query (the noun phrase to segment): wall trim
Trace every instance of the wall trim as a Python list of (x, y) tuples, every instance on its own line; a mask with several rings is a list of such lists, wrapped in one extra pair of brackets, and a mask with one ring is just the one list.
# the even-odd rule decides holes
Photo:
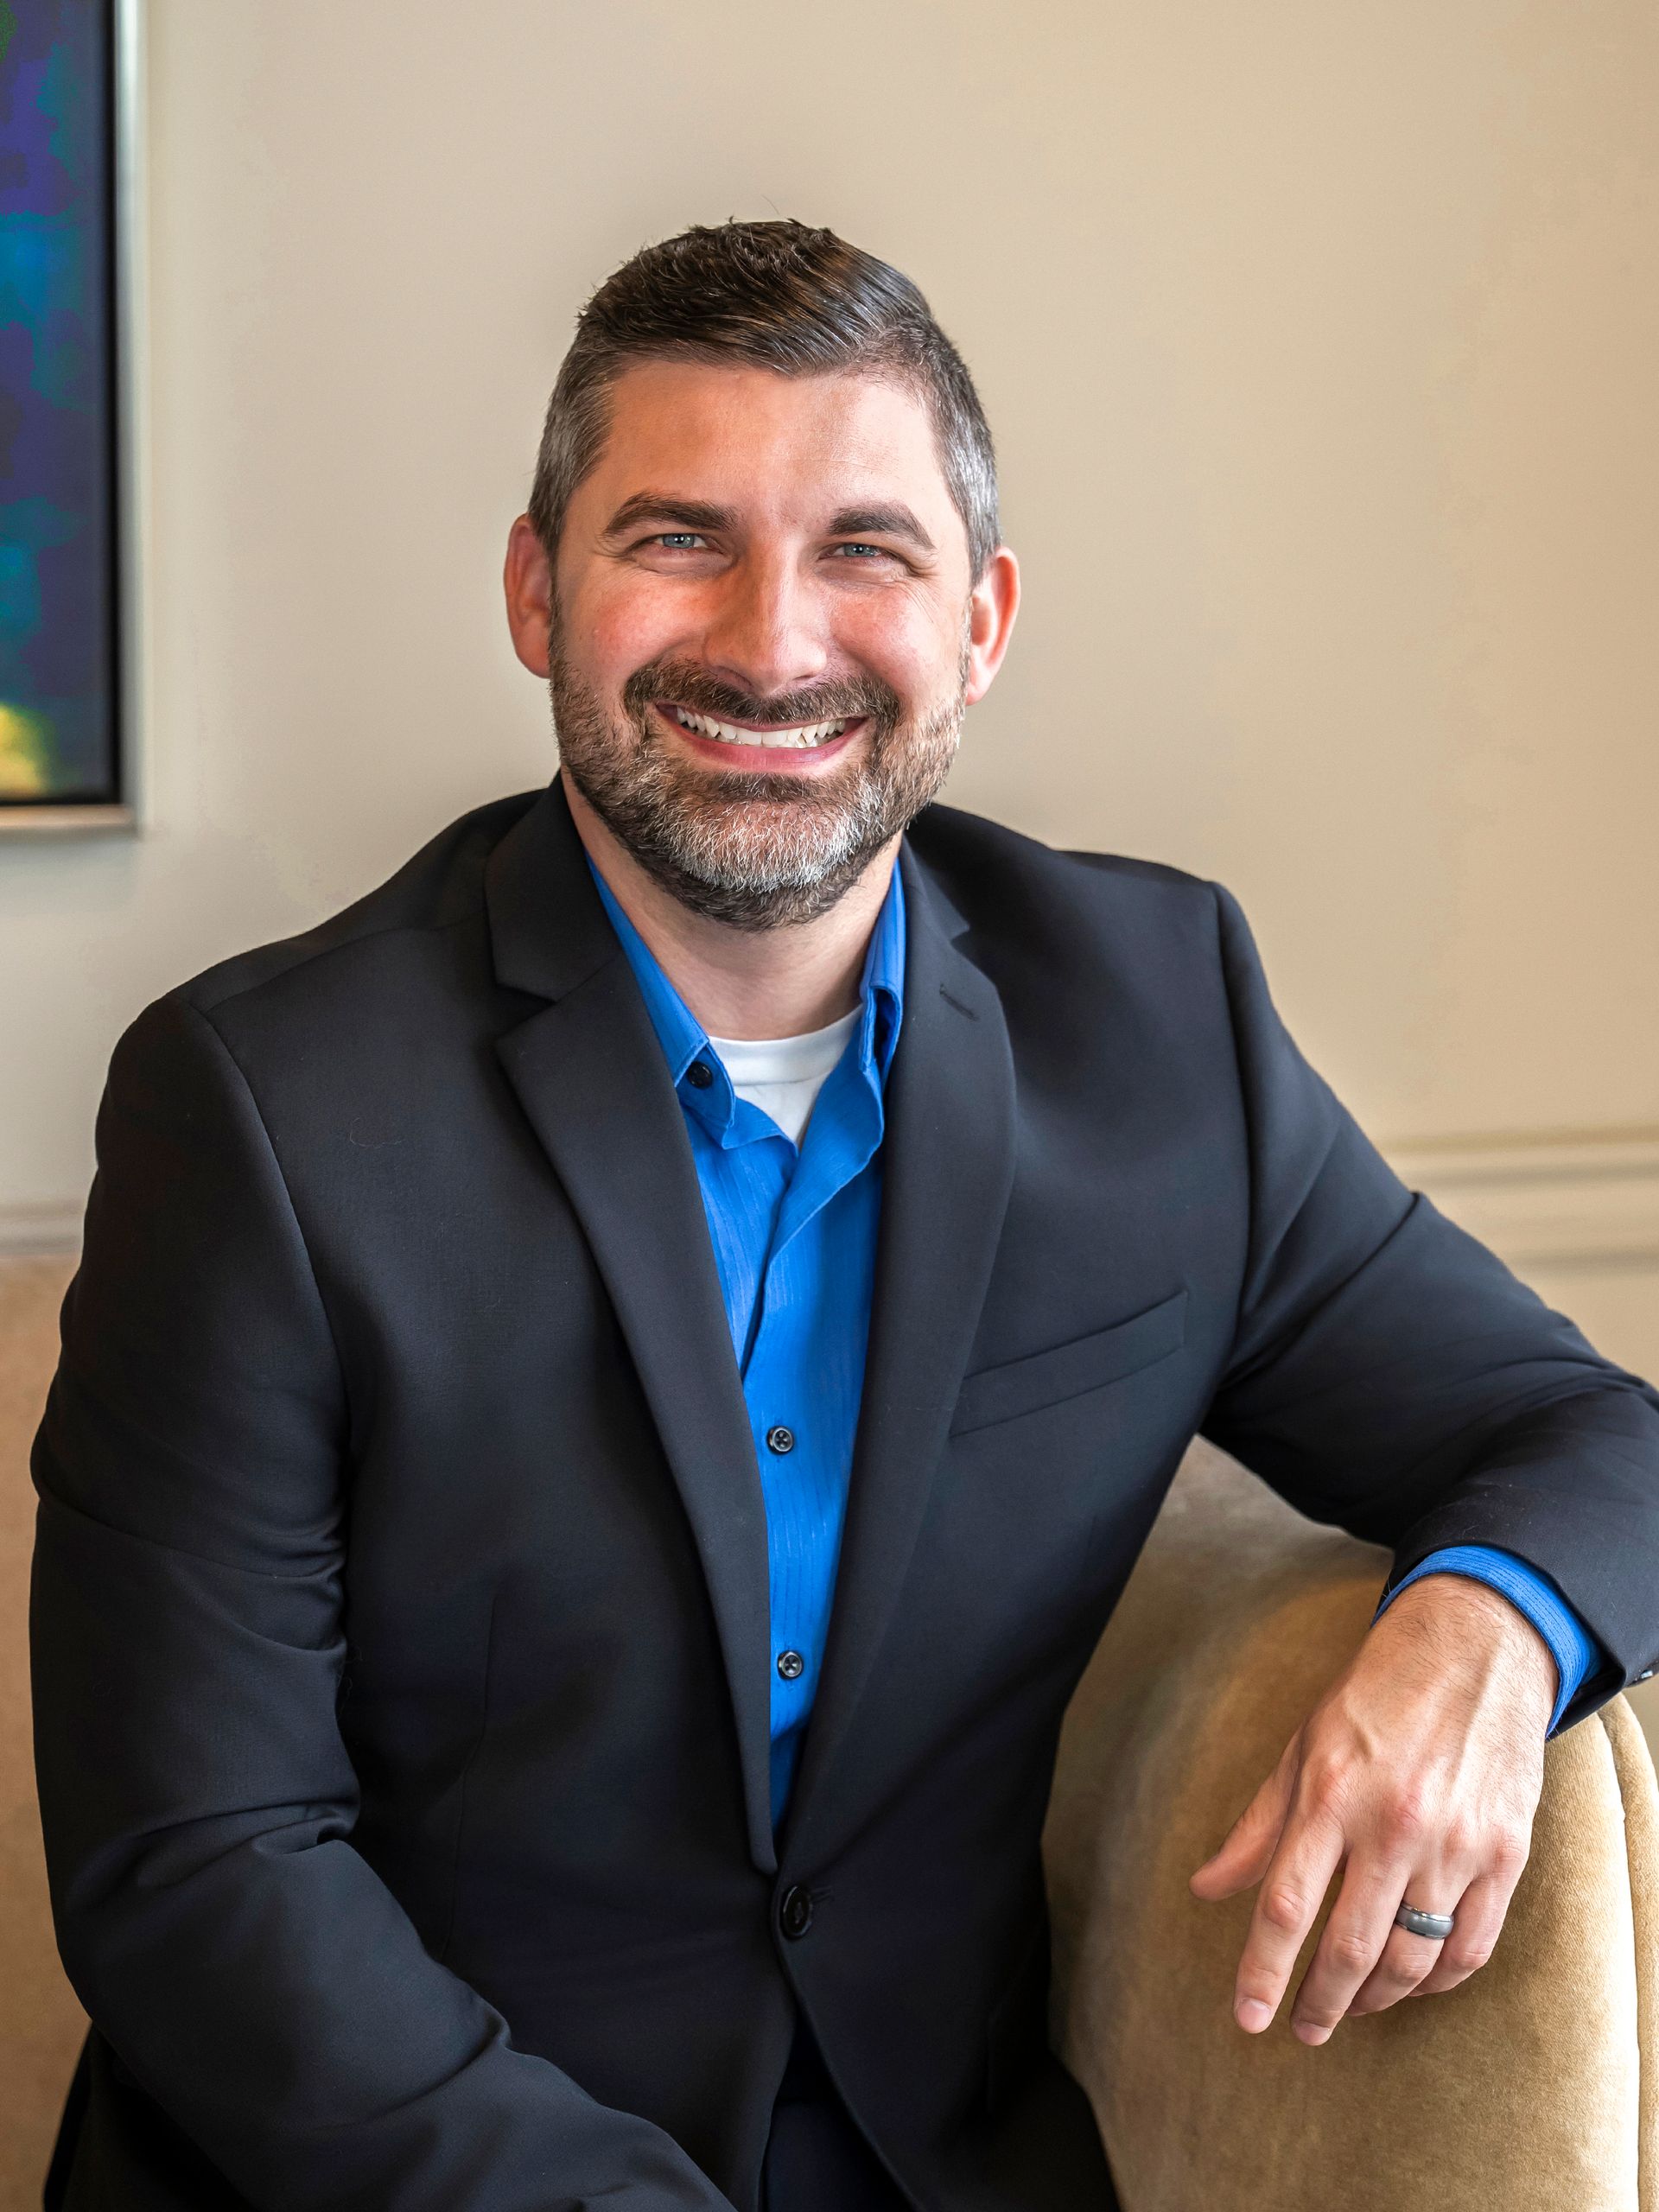
[(1534, 1268), (1607, 1272), (1659, 1268), (1659, 1124), (1440, 1136), (1399, 1141), (1382, 1147), (1395, 1171), (1520, 1272)]
[(73, 1255), (79, 1247), (85, 1200), (65, 1200), (42, 1203), (0, 1205), (0, 1257)]
[[(1523, 1131), (1401, 1139), (1382, 1147), (1395, 1172), (1519, 1270), (1532, 1267), (1608, 1271), (1659, 1268), (1659, 1126), (1636, 1125), (1593, 1129)], [(70, 1254), (79, 1245), (84, 1199), (0, 1205), (0, 1255)]]

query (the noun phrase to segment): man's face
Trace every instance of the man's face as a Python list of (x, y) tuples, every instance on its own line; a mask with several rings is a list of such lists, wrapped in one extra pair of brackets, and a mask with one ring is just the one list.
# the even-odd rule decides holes
[(520, 658), (549, 675), (565, 774), (621, 844), (685, 906), (729, 925), (753, 930), (809, 919), (830, 906), (941, 786), (954, 753), (963, 707), (988, 689), (1013, 619), (1013, 559), (1003, 553), (976, 591), (963, 526), (945, 484), (925, 403), (893, 380), (852, 374), (788, 378), (764, 369), (653, 361), (630, 367), (612, 388), (611, 427), (601, 457), (570, 500), (551, 578), (526, 522), (517, 525), (508, 564), (509, 607)]

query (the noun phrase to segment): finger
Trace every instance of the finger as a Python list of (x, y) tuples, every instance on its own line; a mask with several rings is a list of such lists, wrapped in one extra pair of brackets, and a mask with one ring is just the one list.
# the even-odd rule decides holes
[[(1415, 1935), (1398, 1924), (1392, 1926), (1374, 1966), (1351, 2000), (1347, 2008), (1350, 2016), (1362, 2016), (1383, 2010), (1420, 1988), (1440, 1965), (1445, 1948), (1445, 1940)], [(1405, 1897), (1421, 1909), (1453, 1916), (1457, 1929), (1461, 1929), (1468, 1892), (1460, 1887), (1461, 1877), (1448, 1872), (1437, 1879), (1420, 1875), (1413, 1878), (1405, 1889)], [(1425, 1904), (1425, 1898), (1449, 1899), (1452, 1902)]]
[(1269, 2024), (1281, 1999), (1300, 1950), (1341, 1860), (1345, 1841), (1340, 1824), (1328, 1813), (1294, 1808), (1261, 1883), (1236, 1984), (1235, 2017), (1246, 2031), (1258, 2033)]
[[(1294, 2003), (1291, 2025), (1300, 2039), (1313, 2046), (1324, 2043), (1346, 2012), (1361, 1986), (1376, 1972), (1394, 1934), (1406, 1933), (1393, 1927), (1394, 1916), (1403, 1893), (1423, 1910), (1446, 1910), (1427, 1901), (1434, 1894), (1431, 1878), (1403, 1872), (1399, 1859), (1374, 1851), (1350, 1858), (1346, 1876)], [(1434, 1961), (1420, 1955), (1421, 1971), (1414, 1975), (1413, 1987)]]
[(1281, 1833), (1292, 1791), (1295, 1745), (1293, 1739), (1270, 1777), (1262, 1783), (1217, 1852), (1190, 1877), (1189, 1888), (1205, 1901), (1219, 1901), (1254, 1885), (1261, 1879)]
[(1459, 1985), (1484, 1965), (1492, 1954), (1503, 1924), (1517, 1878), (1505, 1873), (1484, 1875), (1470, 1884), (1456, 1908), (1453, 1934), (1440, 1947), (1440, 1955), (1430, 1972), (1418, 1986), (1418, 1994), (1440, 1993)]

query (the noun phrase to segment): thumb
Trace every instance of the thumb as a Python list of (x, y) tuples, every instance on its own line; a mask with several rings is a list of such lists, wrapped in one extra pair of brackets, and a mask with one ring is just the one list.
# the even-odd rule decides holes
[(1264, 1875), (1283, 1827), (1290, 1803), (1295, 1768), (1294, 1740), (1273, 1772), (1262, 1783), (1217, 1852), (1195, 1872), (1189, 1880), (1190, 1891), (1205, 1901), (1219, 1901), (1257, 1883)]

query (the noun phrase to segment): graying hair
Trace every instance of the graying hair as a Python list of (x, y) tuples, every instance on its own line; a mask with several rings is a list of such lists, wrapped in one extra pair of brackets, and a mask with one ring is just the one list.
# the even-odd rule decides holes
[(791, 376), (845, 372), (885, 374), (916, 391), (930, 410), (944, 480), (966, 530), (973, 577), (977, 582), (1000, 541), (995, 449), (986, 417), (967, 367), (909, 277), (829, 231), (782, 219), (698, 226), (642, 250), (606, 280), (583, 309), (548, 404), (528, 512), (550, 561), (554, 558), (569, 499), (598, 459), (609, 428), (609, 391), (617, 377), (632, 362), (658, 359), (748, 363)]

